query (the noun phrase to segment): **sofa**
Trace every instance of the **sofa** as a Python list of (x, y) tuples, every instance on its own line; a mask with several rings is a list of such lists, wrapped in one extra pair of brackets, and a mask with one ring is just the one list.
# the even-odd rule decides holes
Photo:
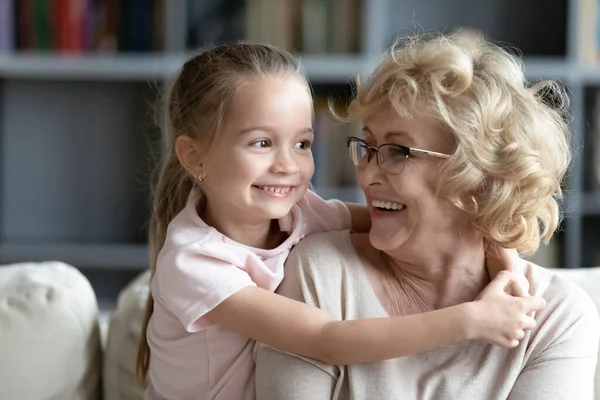
[[(135, 378), (135, 364), (145, 300), (148, 293), (149, 273), (143, 272), (120, 292), (117, 304), (107, 321), (102, 321), (93, 289), (89, 282), (75, 267), (59, 262), (25, 263), (0, 267), (0, 400), (142, 400), (143, 393)], [(552, 270), (585, 288), (600, 309), (600, 267), (581, 269), (558, 269)], [(600, 400), (600, 367), (596, 373), (596, 400)]]

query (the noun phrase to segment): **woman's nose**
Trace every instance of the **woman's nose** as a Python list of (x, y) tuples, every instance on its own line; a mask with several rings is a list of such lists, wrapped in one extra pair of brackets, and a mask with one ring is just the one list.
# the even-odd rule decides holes
[(381, 183), (383, 178), (383, 173), (382, 169), (379, 165), (377, 159), (377, 154), (373, 154), (370, 161), (364, 166), (357, 169), (357, 178), (360, 184), (364, 186), (374, 184)]
[(271, 169), (273, 173), (282, 174), (287, 174), (287, 175), (296, 173), (299, 169), (296, 161), (293, 156), (290, 152), (283, 150), (277, 152), (274, 162)]

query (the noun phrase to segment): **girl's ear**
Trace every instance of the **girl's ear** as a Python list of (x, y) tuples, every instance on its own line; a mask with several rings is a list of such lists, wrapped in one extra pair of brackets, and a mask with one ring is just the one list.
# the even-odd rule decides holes
[(200, 181), (204, 179), (204, 173), (203, 168), (201, 148), (198, 142), (192, 137), (185, 135), (181, 135), (176, 138), (174, 145), (174, 148), (178, 158), (183, 167), (194, 177), (200, 180)]

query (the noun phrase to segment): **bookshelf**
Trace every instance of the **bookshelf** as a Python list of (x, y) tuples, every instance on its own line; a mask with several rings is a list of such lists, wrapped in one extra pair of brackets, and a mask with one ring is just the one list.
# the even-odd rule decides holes
[[(202, 32), (192, 28), (197, 19), (199, 1), (163, 0), (161, 49), (148, 51), (90, 51), (62, 54), (45, 51), (0, 51), (0, 263), (57, 259), (77, 266), (89, 277), (101, 299), (113, 299), (128, 280), (147, 267), (146, 226), (153, 147), (161, 138), (153, 123), (153, 104), (164, 83), (176, 73), (186, 56), (185, 52), (202, 45), (195, 42)], [(358, 29), (358, 42), (353, 51), (312, 51), (299, 53), (311, 83), (319, 94), (335, 94), (348, 88), (355, 74), (368, 74), (396, 34), (414, 30), (450, 30), (462, 26), (481, 30), (491, 39), (516, 46), (523, 51), (526, 74), (530, 80), (556, 78), (568, 85), (572, 98), (572, 111), (575, 118), (575, 149), (588, 141), (591, 113), (590, 98), (600, 83), (600, 68), (580, 61), (580, 2), (576, 0), (532, 0), (513, 7), (504, 0), (357, 0), (360, 4), (359, 23), (344, 29)], [(578, 151), (568, 181), (568, 193), (563, 206), (567, 217), (562, 231), (553, 242), (560, 256), (559, 266), (589, 266), (600, 263), (600, 229), (593, 225), (600, 220), (600, 193), (586, 186), (587, 153)], [(349, 180), (341, 184), (322, 178), (314, 185), (323, 197), (362, 202), (364, 198), (360, 190)], [(201, 4), (216, 6), (220, 2), (238, 9), (237, 14), (231, 14), (230, 29), (224, 31), (239, 36), (238, 22), (248, 17), (242, 7), (257, 7), (272, 0), (211, 0)], [(327, 170), (335, 160), (322, 152), (316, 155), (317, 173)]]

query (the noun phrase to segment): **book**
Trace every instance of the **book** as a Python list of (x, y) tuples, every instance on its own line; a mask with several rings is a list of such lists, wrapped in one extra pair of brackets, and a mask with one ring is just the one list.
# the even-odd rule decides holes
[(14, 32), (14, 25), (13, 21), (15, 16), (14, 11), (14, 4), (13, 0), (0, 0), (0, 53), (8, 53), (13, 51), (15, 46), (14, 39), (15, 41)]

